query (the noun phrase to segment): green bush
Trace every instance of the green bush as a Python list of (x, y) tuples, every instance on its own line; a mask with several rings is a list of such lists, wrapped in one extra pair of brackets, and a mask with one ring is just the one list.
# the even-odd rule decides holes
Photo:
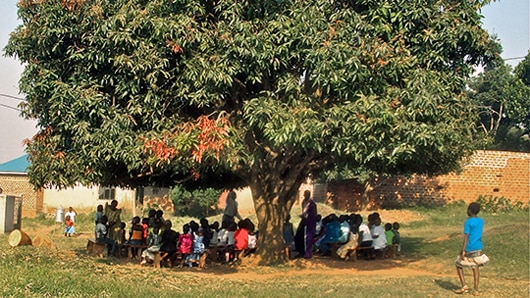
[(182, 186), (178, 185), (170, 189), (169, 195), (173, 202), (175, 207), (175, 215), (182, 216), (187, 216), (199, 218), (214, 215), (217, 211), (217, 206), (218, 200), (222, 192), (222, 190), (212, 188), (196, 189), (192, 191), (187, 190)]
[(529, 206), (525, 205), (521, 202), (512, 203), (510, 199), (505, 198), (501, 196), (501, 197), (490, 195), (479, 195), (477, 202), (481, 204), (481, 208), (483, 212), (494, 213), (504, 213), (514, 211), (518, 211), (527, 210)]

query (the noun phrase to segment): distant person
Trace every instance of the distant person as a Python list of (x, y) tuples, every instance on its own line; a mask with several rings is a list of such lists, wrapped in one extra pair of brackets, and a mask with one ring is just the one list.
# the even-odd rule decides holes
[(222, 222), (234, 222), (235, 224), (235, 220), (236, 216), (239, 220), (243, 220), (243, 219), (239, 213), (238, 208), (238, 204), (236, 200), (237, 194), (232, 190), (228, 192), (226, 200), (226, 205), (223, 213)]
[(339, 242), (339, 238), (341, 237), (342, 233), (341, 228), (341, 224), (337, 215), (332, 213), (323, 219), (324, 227), (324, 234), (319, 239), (316, 244), (320, 251), (324, 255), (329, 255), (331, 251), (331, 243)]
[[(369, 227), (363, 222), (363, 218), (360, 214), (356, 214), (356, 221), (358, 228), (359, 242), (360, 240), (359, 246), (363, 248), (368, 248), (372, 247), (373, 240), (371, 234)], [(373, 251), (371, 249), (367, 249), (363, 252), (366, 258), (372, 258)]]
[(95, 219), (95, 225), (96, 225), (101, 222), (101, 218), (103, 215), (103, 204), (102, 206), (101, 204), (97, 206), (97, 208), (94, 219)]
[(339, 217), (340, 225), (341, 235), (339, 239), (338, 238), (338, 242), (342, 243), (346, 243), (348, 240), (350, 235), (351, 227), (349, 221), (348, 222), (349, 216), (347, 215), (342, 215)]
[(394, 250), (393, 243), (394, 236), (393, 227), (391, 223), (386, 223), (384, 227), (385, 231), (386, 242), (387, 248), (387, 257), (389, 257), (393, 255), (393, 253), (396, 253), (397, 255), (397, 251)]
[(68, 214), (65, 218), (65, 234), (63, 235), (70, 237), (75, 234), (74, 222)]
[(220, 222), (216, 221), (210, 225), (211, 237), (210, 242), (210, 246), (217, 246), (218, 242), (219, 223)]
[(291, 214), (287, 214), (285, 221), (283, 224), (283, 237), (285, 245), (285, 249), (287, 258), (290, 258), (291, 254), (291, 251), (295, 249), (294, 230), (293, 225), (290, 221), (291, 216), (289, 215)]
[(118, 204), (118, 200), (112, 200), (110, 205), (107, 203), (105, 203), (104, 215), (106, 215), (108, 220), (108, 233), (107, 237), (116, 241), (119, 241), (120, 235), (117, 233), (119, 229), (121, 221), (121, 209), (117, 208)]
[(374, 214), (372, 222), (373, 223), (371, 229), (372, 238), (373, 240), (372, 245), (377, 256), (384, 257), (385, 253), (386, 245), (386, 236), (384, 228), (381, 225), (381, 219), (379, 215), (378, 214)]
[(461, 251), (456, 261), (456, 266), (459, 279), (461, 283), (461, 288), (455, 291), (456, 294), (461, 294), (469, 292), (470, 290), (465, 281), (463, 267), (472, 268), (474, 280), (472, 295), (479, 296), (478, 286), (479, 288), (479, 267), (484, 265), (489, 262), (489, 258), (484, 254), (482, 253), (483, 247), (482, 236), (484, 225), (483, 219), (477, 216), (481, 208), (480, 204), (474, 202), (468, 205), (467, 212), (468, 217), (464, 223), (464, 238)]
[(172, 229), (172, 223), (170, 220), (166, 220), (163, 224), (164, 229), (161, 235), (161, 245), (160, 249), (161, 255), (161, 259), (165, 261), (169, 262), (169, 267), (172, 267), (174, 260), (175, 254), (177, 251), (177, 245), (178, 239), (180, 235)]
[[(242, 254), (247, 248), (248, 250), (248, 245), (249, 233), (248, 222), (244, 220), (240, 220), (238, 224), (238, 227), (234, 233), (234, 237), (235, 241), (234, 248), (237, 251), (242, 251)], [(238, 256), (235, 256), (236, 260)]]
[(401, 241), (399, 229), (400, 229), (400, 225), (398, 222), (394, 222), (392, 225), (392, 231), (394, 235), (392, 242), (393, 245), (397, 245), (396, 251), (396, 255), (398, 255), (399, 256), (401, 252)]
[(71, 221), (75, 223), (75, 217), (77, 214), (77, 213), (74, 209), (73, 207), (69, 207), (69, 208), (68, 212), (65, 213), (65, 217), (68, 216), (70, 216)]
[(135, 216), (132, 220), (129, 235), (129, 243), (132, 245), (138, 246), (142, 245), (144, 240), (143, 236), (144, 232), (143, 226), (140, 223), (140, 218), (139, 216)]
[(155, 226), (152, 233), (150, 233), (147, 242), (148, 248), (146, 249), (142, 252), (142, 260), (140, 264), (143, 265), (148, 263), (149, 262), (153, 262), (155, 258), (155, 254), (160, 251), (161, 239), (160, 235), (159, 234), (159, 228)]
[(205, 251), (204, 238), (204, 234), (202, 229), (199, 229), (194, 236), (193, 239), (192, 249), (190, 253), (186, 255), (185, 263), (188, 267), (192, 267), (194, 263), (195, 264), (198, 264), (199, 261), (201, 256)]
[(307, 189), (304, 193), (304, 198), (302, 204), (302, 216), (305, 220), (305, 239), (304, 243), (305, 245), (304, 254), (304, 258), (308, 259), (312, 257), (312, 253), (314, 240), (316, 233), (317, 209), (316, 205), (311, 197), (311, 192)]
[(159, 227), (160, 231), (162, 231), (163, 232), (166, 227), (165, 228), (166, 221), (163, 216), (164, 214), (163, 210), (160, 209), (155, 211), (154, 220), (156, 228), (157, 227)]
[(358, 237), (358, 233), (356, 224), (352, 222), (350, 226), (350, 233), (347, 242), (339, 247), (336, 252), (338, 257), (345, 260), (346, 261), (350, 259), (352, 253), (356, 253), (356, 250), (359, 245)]
[(193, 237), (191, 233), (190, 232), (191, 229), (189, 224), (184, 224), (183, 227), (183, 233), (179, 235), (178, 242), (178, 252), (182, 254), (182, 255), (186, 255), (192, 252), (193, 244)]
[(115, 255), (117, 251), (117, 243), (115, 240), (108, 237), (107, 224), (108, 220), (106, 215), (102, 215), (101, 222), (97, 224), (96, 229), (96, 242), (103, 243), (107, 245), (108, 256), (113, 255)]

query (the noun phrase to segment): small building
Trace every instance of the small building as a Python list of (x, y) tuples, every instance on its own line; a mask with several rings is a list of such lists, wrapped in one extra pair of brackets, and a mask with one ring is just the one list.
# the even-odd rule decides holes
[(42, 190), (36, 190), (29, 181), (29, 177), (27, 175), (27, 170), (30, 164), (27, 154), (20, 157), (4, 163), (0, 164), (0, 187), (2, 194), (4, 194), (15, 197), (17, 202), (17, 207), (22, 202), (22, 217), (34, 217), (43, 211), (43, 194)]
[[(36, 190), (29, 180), (28, 173), (28, 169), (30, 162), (27, 154), (20, 157), (2, 164), (0, 164), (0, 189), (2, 194), (13, 196), (17, 199), (18, 205), (22, 205), (21, 217), (34, 217), (40, 214), (44, 214), (53, 215), (59, 206), (64, 208), (73, 207), (80, 212), (87, 212), (94, 211), (99, 204), (104, 205), (105, 203), (115, 199), (119, 202), (119, 207), (131, 210), (135, 207), (137, 202), (141, 202), (135, 189), (129, 189), (113, 187), (87, 186), (78, 184), (73, 187), (62, 189), (47, 188)], [(148, 188), (147, 192), (151, 197), (156, 196), (156, 192)], [(168, 190), (158, 190), (166, 194)]]

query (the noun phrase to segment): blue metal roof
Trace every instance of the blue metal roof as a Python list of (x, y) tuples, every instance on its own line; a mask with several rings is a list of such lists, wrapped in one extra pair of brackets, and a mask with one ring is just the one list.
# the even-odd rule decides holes
[(22, 156), (7, 162), (0, 164), (0, 172), (9, 173), (27, 173), (27, 168), (29, 167), (30, 163), (28, 160), (28, 154)]

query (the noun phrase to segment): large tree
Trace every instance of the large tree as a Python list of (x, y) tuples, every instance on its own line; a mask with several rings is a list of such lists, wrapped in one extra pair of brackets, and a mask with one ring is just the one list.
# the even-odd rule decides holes
[(484, 135), (488, 136), (489, 143), (487, 148), (518, 151), (530, 151), (530, 145), (529, 135), (530, 129), (530, 51), (522, 62), (518, 63), (513, 74), (511, 67), (502, 61), (497, 62), (487, 66), (484, 71), (477, 76), (470, 79), (469, 84), (469, 95), (475, 102), (478, 108), (479, 116), (479, 126)]
[(251, 188), (259, 223), (261, 256), (265, 264), (283, 259), (282, 222), (296, 200), (299, 186), (310, 173), (341, 165), (384, 173), (445, 173), (457, 167), (460, 159), (470, 153), (475, 114), (473, 106), (464, 94), (465, 80), (474, 66), (488, 59), (488, 35), (480, 26), (480, 8), (490, 1), (362, 0), (340, 1), (252, 0), (20, 0), (19, 15), (23, 23), (12, 35), (6, 49), (7, 55), (16, 56), (27, 65), (20, 86), (26, 97), (25, 116), (38, 119), (41, 130), (27, 145), (32, 162), (28, 175), (35, 186), (68, 186), (77, 182), (119, 185), (162, 184), (193, 182), (203, 185), (215, 182), (247, 184)]

